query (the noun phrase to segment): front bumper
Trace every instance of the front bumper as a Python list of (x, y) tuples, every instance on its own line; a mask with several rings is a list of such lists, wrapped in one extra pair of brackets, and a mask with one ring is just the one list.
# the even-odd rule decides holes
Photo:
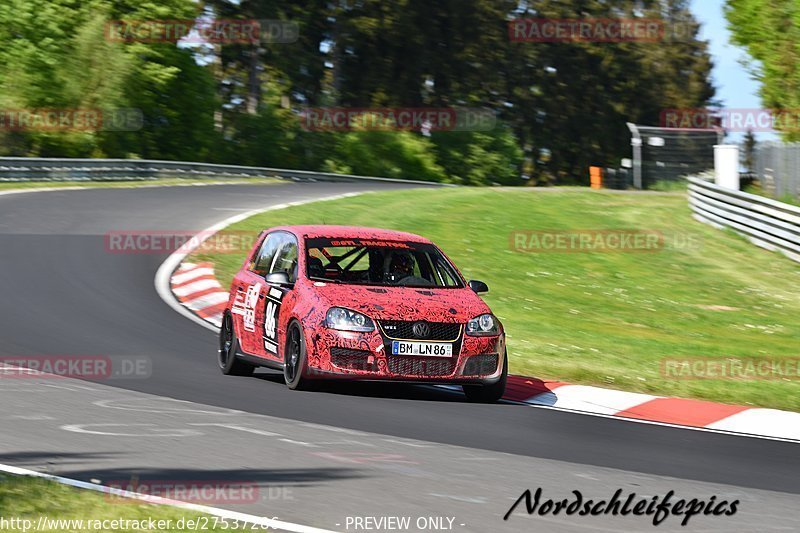
[[(503, 370), (505, 347), (505, 338), (503, 332), (493, 337), (473, 337), (465, 335), (461, 327), (457, 339), (446, 339), (453, 344), (453, 357), (426, 357), (392, 355), (391, 342), (396, 339), (388, 336), (382, 329), (367, 333), (344, 332), (321, 327), (308, 343), (308, 378), (414, 382), (455, 383), (475, 383), (490, 384), (499, 380)], [(418, 342), (445, 342), (445, 338), (440, 340), (425, 339)]]

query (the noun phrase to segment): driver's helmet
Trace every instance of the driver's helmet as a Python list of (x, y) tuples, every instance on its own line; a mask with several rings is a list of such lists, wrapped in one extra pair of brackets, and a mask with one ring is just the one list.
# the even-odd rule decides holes
[(413, 256), (407, 252), (396, 252), (393, 256), (390, 263), (389, 270), (390, 274), (396, 279), (401, 279), (401, 278), (413, 275), (415, 262)]

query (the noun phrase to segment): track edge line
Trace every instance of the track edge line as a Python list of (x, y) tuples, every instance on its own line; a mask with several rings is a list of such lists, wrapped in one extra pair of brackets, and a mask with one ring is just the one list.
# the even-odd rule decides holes
[(0, 471), (13, 475), (40, 478), (76, 488), (98, 492), (105, 494), (141, 501), (145, 503), (162, 505), (210, 515), (232, 520), (254, 524), (279, 531), (286, 531), (296, 533), (336, 533), (332, 531), (258, 516), (219, 508), (174, 500), (151, 495), (143, 494), (107, 486), (39, 472), (9, 465), (0, 464)]

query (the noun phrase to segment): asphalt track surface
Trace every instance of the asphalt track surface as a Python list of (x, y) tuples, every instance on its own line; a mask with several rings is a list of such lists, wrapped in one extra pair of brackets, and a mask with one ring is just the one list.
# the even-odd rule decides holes
[[(504, 464), (542, 465), (516, 480), (511, 473), (497, 482), (511, 501), (525, 489), (550, 484), (567, 494), (581, 483), (556, 481), (559, 469), (587, 469), (613, 480), (615, 472), (641, 478), (643, 487), (709, 485), (747, 494), (773, 494), (777, 499), (797, 502), (800, 489), (800, 456), (797, 444), (651, 425), (517, 405), (475, 405), (464, 402), (460, 394), (418, 386), (374, 384), (334, 384), (312, 393), (291, 392), (283, 384), (281, 375), (265, 370), (250, 378), (224, 377), (215, 366), (216, 335), (174, 312), (157, 296), (153, 284), (155, 273), (168, 254), (111, 254), (106, 249), (104, 235), (112, 231), (199, 231), (237, 213), (281, 203), (320, 198), (353, 191), (398, 189), (403, 185), (317, 182), (253, 186), (239, 185), (103, 189), (0, 195), (0, 299), (2, 356), (79, 355), (145, 356), (152, 362), (152, 374), (146, 379), (107, 381), (102, 386), (156, 395), (239, 412), (356, 431), (381, 436), (442, 445), (436, 450), (469, 449), (476, 462), (482, 454)], [(26, 427), (10, 420), (20, 414), (3, 417), (0, 439), (0, 462), (30, 466), (32, 458), (19, 449), (35, 450), (42, 439), (64, 439), (64, 450), (75, 433), (54, 437), (44, 429), (31, 431), (26, 443)], [(29, 397), (17, 386), (7, 390), (5, 416), (11, 409), (43, 412), (59, 410), (46, 394)], [(267, 449), (236, 450), (258, 464), (260, 458), (275, 460), (274, 452)], [(478, 478), (488, 480), (501, 470), (487, 463), (478, 468), (488, 470)], [(476, 463), (448, 464), (450, 469), (476, 472)], [(69, 474), (71, 470), (49, 460), (54, 471)], [(87, 470), (71, 474), (88, 479), (99, 472)], [(758, 523), (766, 527), (771, 517), (759, 515)], [(425, 454), (423, 445), (405, 454)], [(501, 516), (506, 509), (495, 508), (488, 514)], [(736, 530), (730, 523), (719, 529)], [(547, 479), (535, 479), (547, 471)]]

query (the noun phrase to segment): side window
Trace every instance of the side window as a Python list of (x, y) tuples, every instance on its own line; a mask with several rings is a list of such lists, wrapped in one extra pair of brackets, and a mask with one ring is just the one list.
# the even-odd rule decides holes
[(440, 257), (434, 260), (436, 264), (435, 269), (443, 286), (448, 287), (458, 287), (460, 284), (455, 274), (452, 270)]
[(281, 233), (271, 233), (265, 239), (255, 261), (252, 271), (258, 275), (265, 276), (269, 273), (274, 258), (279, 248), (284, 241), (283, 234)]
[(298, 255), (298, 247), (297, 243), (292, 237), (287, 235), (282, 241), (283, 245), (275, 256), (271, 267), (269, 273), (283, 272), (288, 275), (290, 282), (295, 282), (297, 277)]

